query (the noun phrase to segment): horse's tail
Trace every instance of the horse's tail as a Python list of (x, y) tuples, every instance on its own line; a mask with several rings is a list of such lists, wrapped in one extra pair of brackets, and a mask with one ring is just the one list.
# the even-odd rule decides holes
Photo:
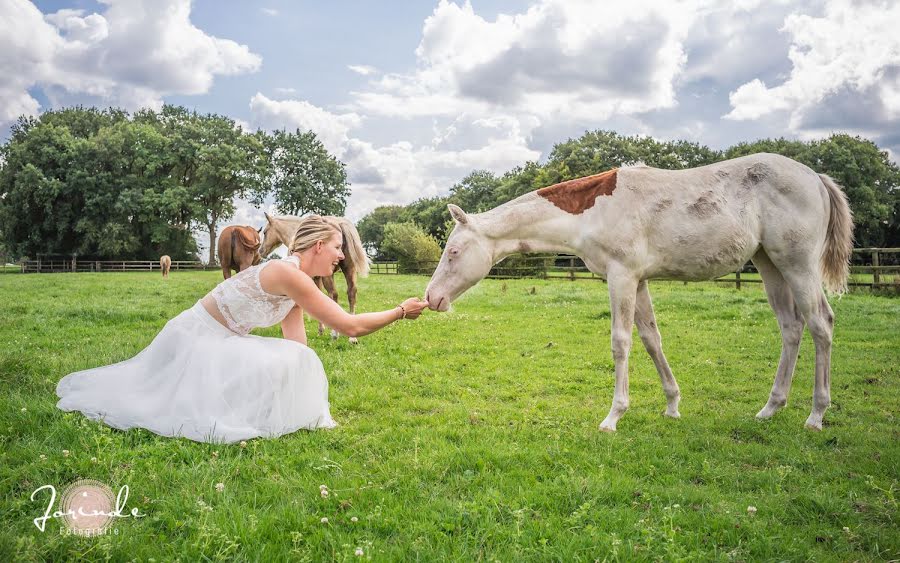
[(348, 219), (341, 217), (335, 217), (335, 219), (341, 229), (348, 252), (346, 257), (352, 264), (357, 274), (362, 277), (366, 277), (369, 273), (370, 261), (363, 246), (358, 232), (355, 226)]
[(830, 203), (830, 212), (824, 248), (821, 260), (821, 269), (825, 286), (829, 292), (840, 294), (846, 292), (849, 273), (849, 261), (853, 246), (853, 219), (846, 195), (838, 185), (828, 175), (818, 174), (827, 191)]

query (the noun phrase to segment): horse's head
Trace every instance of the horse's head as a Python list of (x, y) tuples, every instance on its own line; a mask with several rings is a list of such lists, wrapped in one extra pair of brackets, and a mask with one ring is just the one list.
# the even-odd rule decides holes
[(259, 251), (260, 256), (264, 258), (268, 256), (274, 249), (282, 243), (274, 227), (274, 219), (266, 213), (264, 212), (266, 223), (262, 228), (262, 240), (260, 244)]
[(449, 309), (450, 303), (488, 274), (494, 262), (493, 241), (482, 233), (475, 219), (469, 216), (457, 206), (450, 204), (448, 208), (456, 224), (448, 240), (439, 263), (426, 289), (426, 299), (431, 309), (444, 312)]

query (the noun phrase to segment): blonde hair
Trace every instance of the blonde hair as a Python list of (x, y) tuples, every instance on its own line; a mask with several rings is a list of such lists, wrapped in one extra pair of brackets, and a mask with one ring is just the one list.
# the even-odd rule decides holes
[(321, 216), (317, 215), (311, 215), (301, 219), (296, 232), (289, 248), (291, 253), (298, 252), (303, 252), (314, 246), (318, 241), (326, 241), (336, 234), (342, 234), (340, 227), (336, 224)]

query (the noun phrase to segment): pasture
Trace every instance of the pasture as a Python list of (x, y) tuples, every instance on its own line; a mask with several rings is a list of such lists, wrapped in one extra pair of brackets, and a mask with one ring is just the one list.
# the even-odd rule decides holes
[[(607, 286), (595, 281), (485, 280), (460, 299), (449, 314), (426, 312), (418, 321), (397, 323), (353, 345), (315, 334), (315, 322), (307, 321), (310, 344), (321, 357), (330, 381), (330, 400), (339, 428), (238, 445), (214, 445), (158, 437), (141, 429), (122, 433), (55, 408), (55, 383), (69, 372), (127, 359), (145, 347), (168, 320), (192, 304), (222, 279), (219, 272), (176, 272), (166, 281), (158, 273), (11, 275), (0, 276), (0, 496), (0, 560), (32, 561), (74, 559), (219, 561), (421, 560), (496, 561), (695, 560), (875, 560), (900, 558), (897, 497), (900, 492), (900, 300), (859, 292), (831, 300), (836, 316), (832, 374), (832, 402), (821, 434), (802, 428), (812, 401), (813, 346), (805, 333), (788, 407), (764, 424), (752, 418), (768, 397), (780, 351), (779, 331), (760, 284), (736, 289), (710, 284), (650, 283), (663, 345), (682, 392), (681, 420), (664, 419), (665, 400), (653, 365), (636, 334), (631, 355), (631, 406), (612, 435), (597, 430), (609, 407), (614, 382)], [(136, 506), (145, 518), (117, 520), (113, 532), (95, 539), (60, 535), (60, 523), (52, 520), (42, 534), (32, 522), (47, 505), (28, 498), (45, 483), (61, 488), (80, 477), (131, 488), (125, 512)], [(361, 281), (359, 311), (383, 309), (424, 291), (427, 277), (375, 275)], [(275, 327), (257, 333), (280, 336)]]

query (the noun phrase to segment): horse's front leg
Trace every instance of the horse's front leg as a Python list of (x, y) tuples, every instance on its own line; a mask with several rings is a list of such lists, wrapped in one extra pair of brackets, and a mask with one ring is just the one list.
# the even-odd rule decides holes
[[(339, 303), (338, 302), (339, 297), (336, 289), (333, 275), (321, 278), (326, 291), (330, 296), (335, 303)], [(332, 329), (331, 334), (332, 339), (335, 340), (338, 338), (338, 334), (336, 330)], [(320, 334), (322, 333), (322, 329), (320, 324)]]
[[(353, 269), (345, 265), (343, 261), (340, 264), (341, 271), (343, 272), (347, 285), (347, 295), (349, 307), (349, 312), (351, 315), (355, 314), (356, 299), (357, 295), (356, 278), (356, 274)], [(350, 337), (348, 341), (352, 344), (358, 343), (358, 339), (355, 337)]]
[(644, 346), (654, 363), (660, 378), (667, 401), (667, 408), (664, 414), (669, 417), (680, 418), (678, 408), (680, 397), (680, 390), (662, 349), (661, 338), (656, 321), (647, 281), (643, 280), (638, 284), (635, 309), (635, 322), (638, 328), (639, 334)]
[(632, 342), (632, 328), (634, 323), (635, 305), (638, 281), (630, 272), (622, 271), (617, 273), (611, 272), (608, 275), (611, 317), (611, 337), (612, 353), (615, 364), (615, 389), (611, 408), (607, 416), (600, 426), (600, 430), (614, 433), (618, 421), (629, 407), (628, 358)]

